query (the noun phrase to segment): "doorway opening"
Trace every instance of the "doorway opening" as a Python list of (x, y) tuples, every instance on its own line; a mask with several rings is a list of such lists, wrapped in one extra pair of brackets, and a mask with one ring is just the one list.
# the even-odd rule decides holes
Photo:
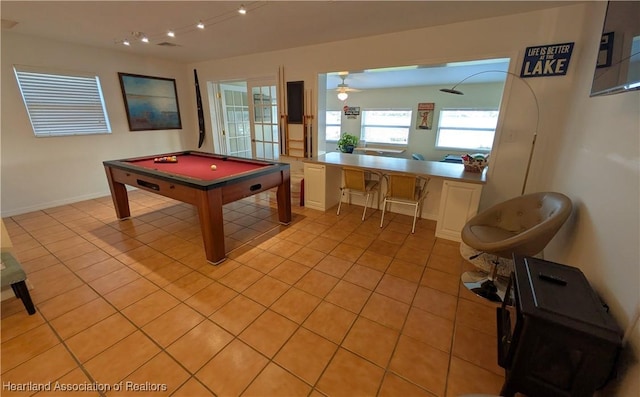
[(279, 144), (280, 136), (278, 125), (277, 93), (275, 81), (262, 79), (264, 80), (232, 81), (209, 83), (213, 107), (211, 112), (212, 124), (218, 127), (213, 130), (215, 151), (232, 156), (270, 160), (278, 160), (280, 152)]

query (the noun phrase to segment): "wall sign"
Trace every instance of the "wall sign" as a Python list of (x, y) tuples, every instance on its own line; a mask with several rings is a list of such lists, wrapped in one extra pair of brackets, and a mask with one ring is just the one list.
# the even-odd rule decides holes
[(345, 116), (349, 119), (357, 119), (357, 118), (360, 114), (360, 107), (354, 107), (344, 106), (343, 109)]
[(548, 45), (531, 47), (526, 48), (520, 76), (521, 78), (551, 76), (566, 75), (574, 45), (572, 41), (571, 43), (565, 43)]
[(433, 115), (435, 104), (433, 103), (418, 103), (418, 109), (416, 123), (416, 129), (424, 129), (428, 130), (432, 129)]

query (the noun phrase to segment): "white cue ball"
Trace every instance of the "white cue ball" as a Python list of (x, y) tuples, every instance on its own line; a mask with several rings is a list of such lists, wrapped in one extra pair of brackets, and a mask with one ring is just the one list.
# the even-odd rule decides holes
[(217, 168), (218, 167), (214, 164), (215, 165), (211, 165), (211, 170), (216, 170)]

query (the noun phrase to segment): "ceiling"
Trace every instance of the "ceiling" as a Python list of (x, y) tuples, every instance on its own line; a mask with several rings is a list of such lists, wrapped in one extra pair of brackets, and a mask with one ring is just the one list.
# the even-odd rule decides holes
[[(1, 0), (2, 33), (12, 32), (186, 63), (211, 60), (357, 38), (465, 21), (526, 12), (573, 4), (566, 1), (256, 1), (239, 2), (231, 1), (11, 1)], [(410, 70), (369, 72), (351, 71), (346, 83), (353, 87), (363, 89), (437, 84), (452, 84), (480, 70), (506, 69), (508, 64), (492, 65), (480, 62), (455, 68), (427, 68), (421, 67)], [(500, 73), (487, 73), (474, 78), (474, 83), (502, 80), (507, 76)], [(333, 89), (341, 82), (338, 76), (329, 73), (327, 89)], [(236, 11), (243, 5), (247, 10), (247, 15), (241, 15)], [(175, 39), (166, 35), (167, 30), (175, 30)], [(149, 37), (150, 43), (144, 43), (139, 40), (143, 35)], [(205, 29), (199, 29), (195, 26), (201, 20), (205, 25)], [(130, 41), (130, 47), (122, 44), (125, 39)]]
[[(571, 4), (565, 1), (298, 1), (245, 1), (244, 5), (248, 12), (242, 16), (236, 11), (244, 3), (231, 1), (11, 1), (1, 0), (2, 32), (8, 31), (52, 39), (162, 58), (185, 63), (225, 58), (248, 54), (350, 39), (464, 21), (519, 13)], [(151, 40), (146, 45), (136, 38), (144, 33)], [(166, 32), (172, 28), (176, 33), (176, 38), (167, 37)], [(200, 20), (206, 25), (204, 30), (195, 27)], [(131, 40), (131, 46), (127, 47), (121, 44), (124, 39)]]

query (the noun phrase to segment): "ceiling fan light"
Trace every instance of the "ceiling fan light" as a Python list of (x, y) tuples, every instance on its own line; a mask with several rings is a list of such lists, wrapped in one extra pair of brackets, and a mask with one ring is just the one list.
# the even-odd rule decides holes
[(348, 98), (348, 94), (345, 92), (339, 92), (337, 95), (338, 99), (342, 101), (344, 101)]
[(205, 27), (204, 23), (201, 21), (199, 21), (197, 25), (196, 24), (197, 28), (202, 29), (206, 28)]

